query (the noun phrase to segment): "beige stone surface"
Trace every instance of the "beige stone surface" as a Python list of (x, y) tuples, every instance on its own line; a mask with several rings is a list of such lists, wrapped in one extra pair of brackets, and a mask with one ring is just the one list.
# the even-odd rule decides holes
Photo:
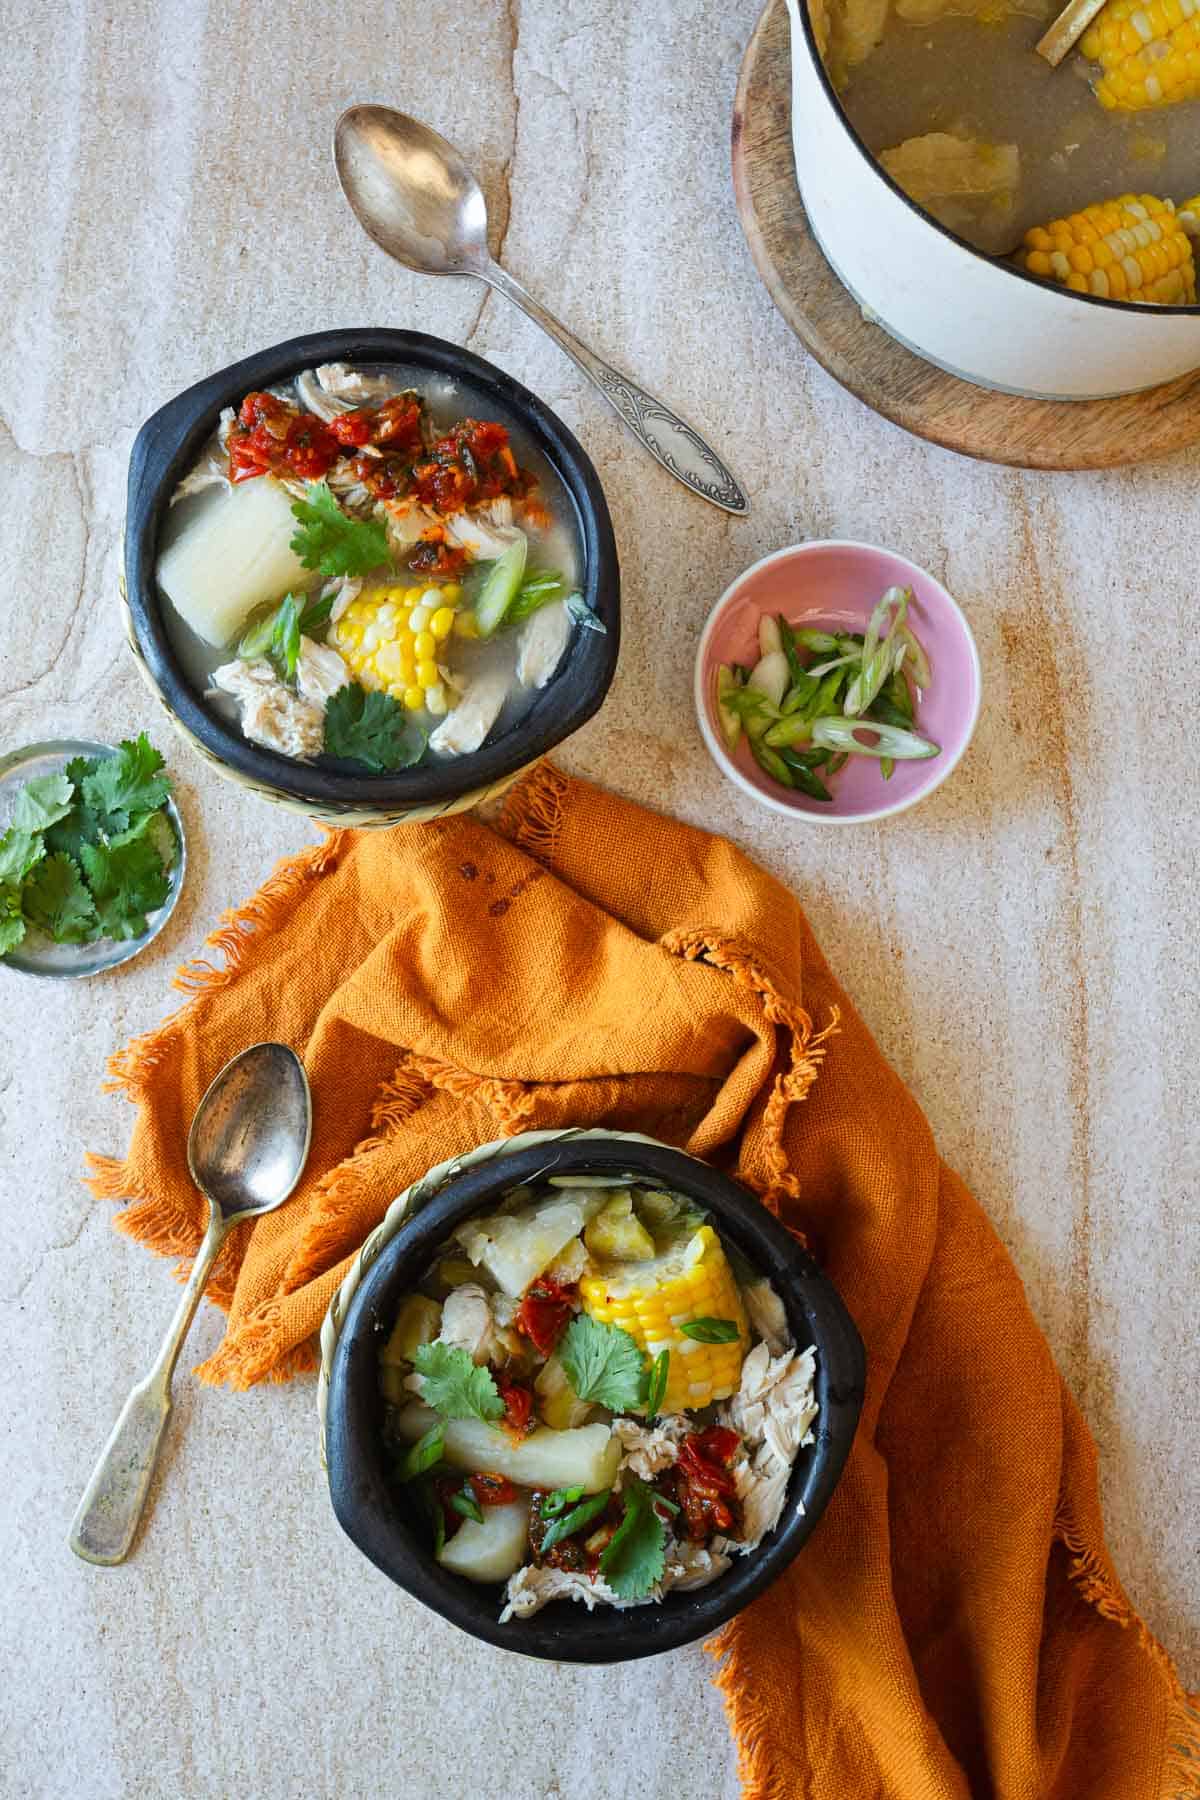
[[(6, 15), (0, 427), (0, 743), (162, 728), (122, 646), (115, 601), (126, 456), (138, 423), (177, 389), (239, 355), (309, 328), (366, 323), (419, 327), (474, 346), (535, 388), (579, 433), (606, 483), (624, 562), (625, 646), (606, 709), (563, 753), (568, 767), (728, 834), (796, 888), (838, 972), (1002, 1233), (1097, 1440), (1112, 1546), (1134, 1602), (1200, 1683), (1196, 1358), (1196, 1065), (1197, 1061), (1195, 457), (1125, 472), (1042, 479), (975, 465), (906, 438), (843, 394), (801, 353), (756, 280), (733, 209), (726, 144), (733, 89), (756, 0), (546, 0), (318, 9), (292, 1), (31, 1)], [(179, 750), (174, 762), (193, 855), (187, 891), (167, 931), (134, 967), (82, 984), (35, 984), (0, 969), (0, 1222), (4, 1603), (0, 1610), (0, 1793), (25, 1796), (504, 1795), (514, 1800), (734, 1794), (724, 1721), (699, 1650), (624, 1669), (578, 1671), (498, 1658), (455, 1633), (378, 1579), (333, 1527), (316, 1460), (311, 1386), (227, 1397), (183, 1379), (152, 1527), (122, 1572), (86, 1568), (66, 1552), (66, 1523), (117, 1405), (150, 1354), (175, 1298), (169, 1270), (118, 1238), (77, 1181), (83, 1147), (121, 1149), (129, 1111), (98, 1091), (106, 1054), (168, 1010), (171, 969), (309, 828), (244, 796)], [(987, 692), (976, 745), (947, 787), (916, 812), (857, 832), (794, 827), (743, 804), (705, 758), (689, 704), (693, 644), (713, 599), (743, 565), (802, 534), (886, 542), (929, 566), (962, 601), (978, 634)], [(692, 499), (646, 459), (553, 345), (482, 289), (408, 277), (358, 234), (336, 191), (326, 145), (339, 107), (369, 96), (422, 112), (480, 160), (510, 267), (591, 340), (709, 431), (754, 497), (752, 517), (735, 523)], [(189, 1362), (212, 1349), (219, 1320), (202, 1312)]]

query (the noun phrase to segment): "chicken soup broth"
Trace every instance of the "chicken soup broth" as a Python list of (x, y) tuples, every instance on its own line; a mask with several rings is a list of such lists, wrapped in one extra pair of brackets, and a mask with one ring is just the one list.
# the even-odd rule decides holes
[(815, 1352), (794, 1347), (781, 1299), (687, 1196), (627, 1177), (568, 1176), (513, 1189), (494, 1211), (468, 1219), (442, 1247), (416, 1289), (403, 1298), (379, 1355), (385, 1438), (397, 1496), (442, 1568), (469, 1581), (503, 1584), (501, 1621), (525, 1619), (553, 1601), (574, 1600), (587, 1606), (643, 1604), (720, 1579), (736, 1555), (752, 1555), (782, 1515), (794, 1458), (813, 1438)]
[[(824, 35), (826, 58), (846, 114), (865, 144), (903, 189), (948, 227), (990, 255), (1017, 252), (1028, 232), (1124, 194), (1161, 196), (1183, 212), (1200, 189), (1200, 99), (1126, 109), (1104, 102), (1110, 86), (1090, 32), (1055, 70), (1034, 49), (1061, 6), (1060, 0), (1028, 0), (1018, 9), (1001, 0), (945, 6), (934, 0), (899, 0), (867, 7), (852, 0), (834, 0)], [(1147, 47), (1147, 67), (1163, 66), (1172, 52), (1168, 43)], [(1101, 283), (1087, 288), (1111, 298), (1141, 297), (1133, 292), (1112, 291), (1101, 267)], [(1189, 300), (1186, 279), (1179, 290), (1147, 297)], [(1096, 25), (1100, 27), (1119, 2), (1110, 0)]]
[(579, 595), (580, 543), (575, 506), (563, 482), (514, 417), (456, 381), (400, 365), (329, 364), (226, 410), (216, 433), (176, 491), (162, 536), (157, 571), (168, 634), (188, 680), (213, 708), (252, 741), (299, 760), (344, 763), (374, 773), (469, 753), (515, 727), (563, 664), (576, 629), (602, 629)]

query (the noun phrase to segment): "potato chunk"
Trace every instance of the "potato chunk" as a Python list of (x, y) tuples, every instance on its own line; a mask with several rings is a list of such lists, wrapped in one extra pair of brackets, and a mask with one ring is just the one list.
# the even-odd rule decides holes
[(530, 1501), (528, 1495), (522, 1495), (510, 1504), (483, 1508), (483, 1522), (467, 1519), (437, 1555), (437, 1561), (445, 1568), (479, 1584), (506, 1581), (526, 1560)]
[[(561, 1431), (542, 1426), (517, 1443), (505, 1432), (478, 1420), (449, 1420), (444, 1422), (445, 1462), (470, 1473), (495, 1472), (525, 1487), (549, 1489), (578, 1485), (586, 1492), (599, 1492), (613, 1484), (621, 1456), (621, 1446), (608, 1425), (599, 1423)], [(437, 1422), (438, 1415), (419, 1402), (404, 1408), (397, 1420), (397, 1432), (406, 1443), (414, 1443)]]

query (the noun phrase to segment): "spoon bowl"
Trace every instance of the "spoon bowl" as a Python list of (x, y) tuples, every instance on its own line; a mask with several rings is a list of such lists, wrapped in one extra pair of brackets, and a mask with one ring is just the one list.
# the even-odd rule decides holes
[(347, 109), (336, 122), (333, 146), (335, 168), (346, 199), (360, 225), (383, 251), (418, 274), (474, 276), (504, 294), (549, 334), (601, 392), (639, 442), (686, 487), (726, 511), (745, 515), (749, 503), (739, 484), (707, 442), (665, 404), (597, 356), (490, 257), (486, 205), (478, 180), (458, 150), (436, 131), (411, 116), (383, 106), (360, 103)]
[(268, 1042), (252, 1046), (225, 1065), (203, 1096), (190, 1129), (187, 1148), (188, 1168), (196, 1185), (228, 1221), (274, 1210), (292, 1193), (306, 1163), (311, 1133), (311, 1103), (306, 1073), (296, 1053), (283, 1044)]
[(171, 1385), (178, 1357), (208, 1278), (229, 1229), (238, 1221), (274, 1210), (291, 1195), (304, 1169), (311, 1139), (311, 1098), (303, 1063), (287, 1045), (266, 1042), (249, 1047), (226, 1064), (204, 1094), (193, 1121), (187, 1145), (188, 1170), (209, 1204), (208, 1226), (160, 1353), (149, 1373), (132, 1389), (81, 1499), (68, 1537), (70, 1548), (83, 1559), (106, 1567), (123, 1562), (132, 1547), (172, 1410)]
[(383, 106), (364, 104), (351, 107), (337, 120), (334, 137), (334, 158), (339, 181), (356, 218), (373, 241), (388, 254), (419, 274), (482, 274), (489, 261), (486, 201), (473, 171), (451, 143), (422, 121)]

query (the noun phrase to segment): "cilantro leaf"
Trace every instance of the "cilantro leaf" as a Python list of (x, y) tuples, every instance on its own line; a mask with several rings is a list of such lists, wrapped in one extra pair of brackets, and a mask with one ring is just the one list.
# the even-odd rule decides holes
[(26, 932), (26, 923), (22, 913), (22, 896), (18, 886), (8, 882), (0, 882), (0, 955), (6, 954), (20, 943)]
[(488, 1368), (475, 1365), (467, 1350), (436, 1341), (418, 1348), (414, 1358), (415, 1369), (423, 1378), (421, 1397), (424, 1403), (450, 1419), (477, 1418), (488, 1423), (503, 1417), (506, 1408)]
[(45, 852), (45, 843), (40, 835), (11, 826), (0, 839), (0, 884), (19, 884), (41, 859)]
[(133, 939), (147, 930), (146, 914), (164, 904), (171, 886), (151, 829), (154, 814), (146, 814), (129, 830), (112, 838), (108, 844), (82, 844), (80, 853), (84, 871), (95, 902), (100, 934), (117, 939)]
[(640, 1478), (627, 1475), (621, 1493), (625, 1509), (621, 1524), (600, 1556), (600, 1571), (611, 1588), (623, 1599), (640, 1599), (650, 1594), (664, 1573), (666, 1529), (656, 1510), (661, 1497)]
[[(543, 1555), (563, 1539), (576, 1533), (606, 1508), (611, 1494), (611, 1489), (606, 1489), (599, 1493), (591, 1495), (569, 1510), (561, 1513), (550, 1522), (541, 1540), (540, 1551)], [(545, 1514), (543, 1502), (543, 1519)]]
[(77, 790), (81, 787), (83, 780), (100, 766), (100, 759), (77, 757), (67, 762), (62, 772)]
[(709, 1317), (699, 1317), (680, 1323), (679, 1328), (683, 1335), (694, 1341), (706, 1344), (721, 1344), (736, 1341), (740, 1335), (737, 1323), (729, 1319)]
[(73, 796), (73, 785), (65, 774), (60, 773), (33, 779), (26, 783), (18, 795), (11, 822), (12, 829), (32, 833), (41, 832), (67, 814), (71, 808)]
[(291, 509), (299, 527), (291, 540), (291, 547), (306, 569), (318, 569), (328, 577), (365, 575), (390, 560), (386, 528), (379, 520), (355, 520), (341, 509), (326, 481), (307, 483), (305, 500), (294, 502)]
[(161, 807), (170, 792), (170, 778), (163, 772), (164, 760), (143, 732), (134, 740), (123, 740), (116, 755), (105, 759), (82, 781), (82, 800), (108, 836), (125, 832), (136, 815), (152, 812)]
[(338, 690), (326, 704), (324, 720), (324, 750), (331, 756), (360, 762), (375, 773), (406, 767), (418, 761), (425, 748), (425, 734), (413, 722), (395, 699), (379, 690), (368, 691), (354, 682)]
[(98, 819), (90, 808), (77, 799), (70, 812), (63, 818), (48, 828), (45, 834), (45, 843), (47, 851), (64, 853), (79, 862), (81, 846), (85, 843), (103, 842), (103, 833)]
[(43, 929), (57, 943), (78, 943), (87, 941), (94, 934), (96, 923), (96, 909), (76, 865), (67, 854), (54, 853), (41, 861), (23, 893), (24, 910), (29, 920)]
[(616, 1412), (630, 1411), (640, 1404), (644, 1389), (643, 1355), (634, 1339), (620, 1327), (600, 1322), (580, 1313), (570, 1323), (559, 1344), (557, 1353), (567, 1377), (579, 1398), (606, 1406)]

